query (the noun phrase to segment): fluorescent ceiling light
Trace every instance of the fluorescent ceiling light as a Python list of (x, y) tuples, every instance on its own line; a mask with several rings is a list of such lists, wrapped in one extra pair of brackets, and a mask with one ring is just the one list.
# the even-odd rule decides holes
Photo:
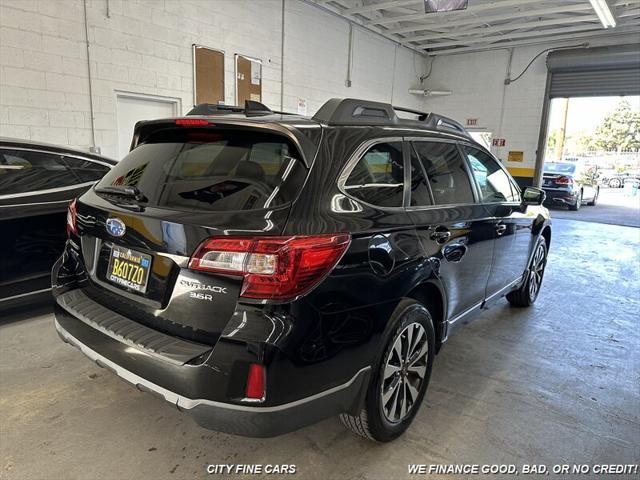
[(616, 20), (606, 0), (589, 0), (594, 10), (602, 24), (604, 28), (612, 28), (616, 26)]
[(449, 11), (462, 10), (466, 9), (468, 4), (468, 0), (424, 0), (425, 6), (425, 13), (433, 13)]
[(447, 96), (452, 94), (452, 91), (448, 90), (433, 90), (413, 89), (409, 89), (409, 93), (412, 94), (426, 96)]

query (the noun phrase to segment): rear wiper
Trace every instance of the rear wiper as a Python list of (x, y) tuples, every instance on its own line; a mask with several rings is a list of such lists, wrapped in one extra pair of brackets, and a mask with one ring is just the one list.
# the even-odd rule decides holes
[(95, 188), (95, 192), (99, 194), (101, 193), (104, 194), (124, 197), (131, 198), (139, 202), (148, 202), (148, 200), (144, 194), (135, 186), (107, 186), (105, 187)]

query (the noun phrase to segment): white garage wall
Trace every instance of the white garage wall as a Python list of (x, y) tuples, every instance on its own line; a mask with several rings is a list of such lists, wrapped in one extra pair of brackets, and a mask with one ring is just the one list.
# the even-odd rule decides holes
[[(282, 13), (280, 0), (110, 0), (108, 18), (106, 0), (87, 0), (96, 143), (107, 156), (117, 156), (116, 91), (148, 94), (180, 99), (184, 114), (193, 104), (192, 43), (225, 50), (226, 103), (235, 104), (234, 53), (263, 59), (263, 102), (275, 109), (280, 107)], [(44, 141), (86, 148), (92, 145), (83, 8), (83, 0), (0, 0), (0, 135)], [(286, 0), (284, 70), (284, 110), (296, 111), (298, 97), (307, 99), (308, 114), (313, 114), (324, 101), (334, 96), (348, 96), (391, 101), (398, 105), (419, 108), (423, 100), (407, 93), (425, 69), (425, 58), (364, 30), (354, 28), (352, 88), (346, 88), (349, 26), (347, 22), (298, 0)]]
[[(509, 50), (496, 51), (436, 57), (432, 73), (425, 82), (425, 88), (432, 90), (449, 90), (453, 92), (451, 96), (427, 98), (423, 109), (440, 113), (455, 119), (465, 125), (468, 118), (478, 118), (478, 125), (493, 133), (493, 138), (505, 138), (506, 146), (490, 148), (515, 175), (522, 175), (534, 169), (547, 75), (546, 53), (539, 57), (519, 80), (509, 86), (504, 86), (509, 60)], [(549, 44), (514, 48), (511, 69), (511, 79), (521, 73), (536, 54), (550, 47)], [(591, 46), (638, 43), (639, 35), (621, 35), (607, 39), (588, 40)], [(507, 162), (509, 150), (524, 152), (524, 162)], [(568, 43), (573, 45), (585, 42), (581, 41)]]

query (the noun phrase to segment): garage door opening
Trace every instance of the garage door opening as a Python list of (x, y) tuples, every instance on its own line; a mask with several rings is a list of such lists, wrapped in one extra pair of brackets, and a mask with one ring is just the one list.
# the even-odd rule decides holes
[(604, 97), (583, 97), (553, 98), (551, 102), (544, 155), (544, 165), (542, 187), (546, 191), (548, 204), (554, 210), (552, 214), (556, 217), (615, 224), (640, 226), (640, 113), (640, 96), (608, 96)]

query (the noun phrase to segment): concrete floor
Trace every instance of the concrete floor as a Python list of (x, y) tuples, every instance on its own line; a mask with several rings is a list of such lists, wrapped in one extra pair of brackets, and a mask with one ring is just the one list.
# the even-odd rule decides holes
[(596, 206), (590, 206), (584, 205), (577, 211), (571, 211), (564, 207), (554, 207), (550, 209), (553, 218), (558, 219), (560, 218), (567, 219), (630, 226), (640, 227), (640, 192), (633, 197), (629, 195), (629, 192), (621, 188), (616, 189), (601, 187), (598, 201)]
[(556, 219), (547, 274), (538, 303), (532, 309), (513, 309), (504, 301), (483, 314), (480, 319), (453, 336), (436, 360), (429, 392), (412, 428), (395, 443), (378, 445), (359, 438), (344, 430), (336, 418), (275, 439), (249, 439), (206, 431), (159, 399), (135, 390), (57, 339), (49, 312), (15, 315), (0, 322), (0, 479), (47, 479), (204, 478), (206, 464), (297, 464), (297, 478), (352, 478), (367, 479), (407, 478), (408, 463), (552, 464), (640, 463), (640, 329), (637, 322), (640, 309), (640, 229)]

